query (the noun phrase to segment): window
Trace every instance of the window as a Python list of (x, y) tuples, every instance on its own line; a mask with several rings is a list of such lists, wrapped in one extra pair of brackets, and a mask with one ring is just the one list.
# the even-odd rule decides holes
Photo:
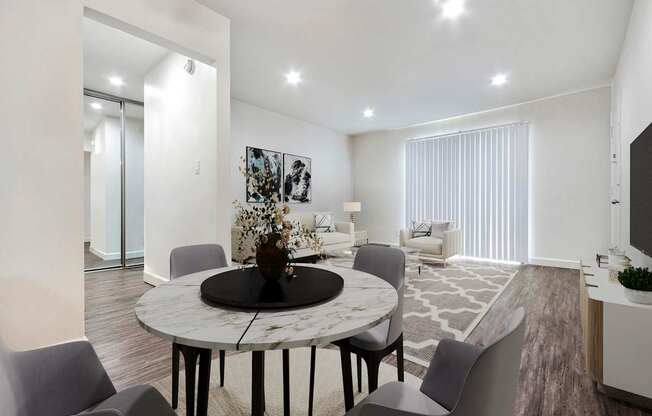
[(528, 254), (528, 148), (529, 126), (525, 122), (408, 141), (406, 148), (406, 220), (408, 225), (414, 221), (431, 220), (451, 220), (462, 229), (464, 237), (464, 255), (491, 259), (526, 262)]

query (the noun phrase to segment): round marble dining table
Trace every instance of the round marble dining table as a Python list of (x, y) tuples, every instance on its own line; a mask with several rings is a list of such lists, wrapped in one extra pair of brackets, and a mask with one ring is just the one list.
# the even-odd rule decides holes
[[(206, 416), (207, 411), (211, 350), (252, 351), (252, 415), (262, 415), (264, 411), (264, 352), (268, 350), (284, 350), (284, 362), (290, 348), (313, 347), (323, 345), (351, 337), (377, 325), (392, 315), (398, 305), (397, 291), (387, 282), (371, 274), (343, 267), (322, 265), (304, 265), (331, 271), (341, 276), (344, 281), (342, 292), (331, 300), (311, 306), (287, 310), (235, 310), (210, 305), (203, 301), (200, 292), (200, 287), (205, 279), (239, 267), (232, 267), (207, 270), (178, 278), (149, 290), (136, 302), (135, 313), (138, 321), (145, 330), (155, 335), (185, 347), (203, 352), (199, 359), (199, 378), (197, 408), (197, 416)], [(343, 369), (343, 380), (346, 400), (351, 385), (350, 355), (342, 353)], [(289, 401), (289, 390), (283, 393)], [(194, 414), (194, 409), (187, 409), (187, 413)]]

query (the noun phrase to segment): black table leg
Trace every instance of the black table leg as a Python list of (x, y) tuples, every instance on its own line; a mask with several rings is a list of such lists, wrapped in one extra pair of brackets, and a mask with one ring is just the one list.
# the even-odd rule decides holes
[(354, 404), (353, 393), (352, 373), (351, 366), (351, 353), (348, 340), (344, 340), (337, 343), (340, 349), (343, 383), (345, 406), (346, 411), (352, 409)]
[(195, 416), (195, 381), (197, 360), (199, 356), (199, 349), (182, 345), (178, 346), (184, 358), (186, 385), (186, 416)]
[(310, 367), (309, 395), (309, 399), (308, 416), (312, 416), (313, 412), (314, 388), (315, 376), (316, 346), (311, 346)]
[(356, 354), (357, 376), (358, 392), (362, 392), (362, 359), (360, 355)]
[(180, 352), (178, 344), (174, 343), (172, 345), (172, 408), (177, 410), (178, 404), (178, 398), (179, 376)]
[(208, 402), (210, 383), (210, 376), (212, 356), (212, 351), (207, 349), (201, 349), (200, 352), (199, 365), (199, 369), (197, 401), (197, 416), (207, 416), (208, 412)]
[(282, 352), (283, 366), (283, 394), (284, 412), (284, 416), (290, 416), (290, 382), (289, 359), (289, 350), (285, 348)]
[(224, 382), (225, 362), (225, 350), (220, 350), (219, 353), (220, 365), (219, 363), (220, 369), (220, 386), (224, 387)]
[(397, 349), (397, 365), (398, 379), (400, 382), (404, 382), (404, 356), (403, 339), (403, 335), (401, 334), (398, 340)]
[(210, 384), (210, 372), (212, 356), (212, 351), (209, 349), (198, 348), (177, 344), (178, 349), (184, 357), (186, 384), (186, 416), (195, 416), (196, 371), (197, 363), (199, 360), (199, 382), (197, 394), (197, 416), (207, 416), (209, 390)]
[(265, 355), (264, 351), (252, 351), (252, 416), (263, 416), (265, 408), (264, 377), (264, 367)]

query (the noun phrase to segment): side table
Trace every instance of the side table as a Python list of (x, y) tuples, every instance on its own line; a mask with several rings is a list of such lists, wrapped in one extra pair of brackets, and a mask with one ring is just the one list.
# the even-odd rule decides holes
[(368, 235), (366, 230), (360, 230), (354, 232), (354, 247), (359, 247), (361, 246), (369, 243)]

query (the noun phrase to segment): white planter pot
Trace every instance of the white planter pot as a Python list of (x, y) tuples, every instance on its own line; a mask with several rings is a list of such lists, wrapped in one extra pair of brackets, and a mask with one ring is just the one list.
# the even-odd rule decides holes
[(623, 287), (626, 298), (630, 301), (634, 303), (645, 304), (652, 305), (652, 291), (645, 291), (635, 290)]

